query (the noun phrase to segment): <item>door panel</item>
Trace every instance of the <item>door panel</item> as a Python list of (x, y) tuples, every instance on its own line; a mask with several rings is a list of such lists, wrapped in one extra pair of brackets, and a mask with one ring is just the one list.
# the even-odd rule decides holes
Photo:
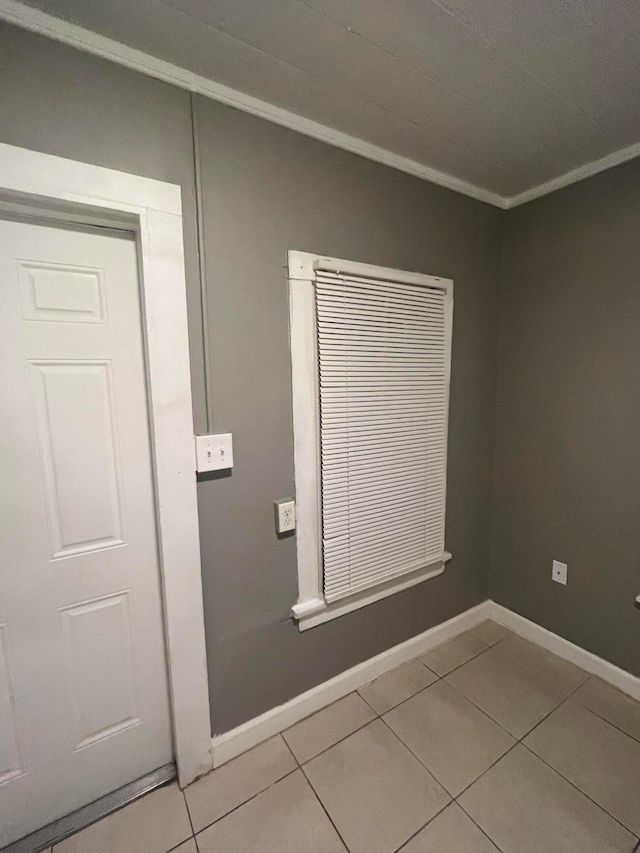
[[(51, 543), (52, 559), (122, 544), (123, 523), (119, 465), (114, 418), (111, 362), (33, 362), (34, 400), (39, 428), (39, 448), (46, 479), (46, 500), (51, 529)], [(87, 491), (86, 482), (92, 483)]]
[(24, 767), (23, 758), (21, 754), (14, 703), (14, 695), (8, 645), (8, 629), (6, 624), (1, 624), (0, 629), (0, 785), (9, 781), (24, 773)]
[(156, 525), (155, 501), (135, 242), (112, 232), (87, 231), (0, 220), (0, 621), (0, 847), (172, 760), (172, 749)]
[[(100, 740), (141, 722), (136, 709), (131, 622), (129, 603), (129, 591), (74, 606), (59, 610), (66, 642), (67, 670), (69, 681), (69, 694), (74, 700), (69, 710), (77, 720), (76, 750), (89, 746)], [(108, 684), (101, 675), (106, 672), (111, 675)]]
[(27, 320), (40, 320), (77, 322), (106, 322), (104, 282), (102, 270), (76, 268), (60, 265), (19, 262), (19, 273), (23, 318)]

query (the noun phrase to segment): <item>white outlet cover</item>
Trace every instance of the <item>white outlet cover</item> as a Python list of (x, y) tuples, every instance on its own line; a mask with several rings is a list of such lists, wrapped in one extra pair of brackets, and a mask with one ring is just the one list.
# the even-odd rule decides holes
[(286, 498), (274, 502), (274, 509), (276, 532), (283, 533), (294, 530), (296, 526), (295, 507), (295, 502), (293, 498)]
[(567, 576), (568, 568), (567, 564), (561, 562), (553, 559), (552, 570), (552, 580), (564, 585), (568, 584), (567, 583)]

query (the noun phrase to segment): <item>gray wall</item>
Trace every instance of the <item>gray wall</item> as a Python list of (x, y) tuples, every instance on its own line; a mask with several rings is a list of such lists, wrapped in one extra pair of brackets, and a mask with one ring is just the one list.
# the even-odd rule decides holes
[(0, 141), (6, 143), (178, 184), (182, 187), (185, 239), (185, 254), (190, 320), (190, 349), (195, 417), (199, 426), (204, 424), (204, 381), (195, 205), (195, 188), (189, 93), (42, 37), (0, 22)]
[[(204, 202), (204, 237), (215, 430), (232, 430), (236, 464), (231, 474), (198, 483), (208, 655), (214, 731), (224, 731), (486, 598), (489, 563), (494, 419), (497, 370), (497, 305), (503, 212), (204, 99), (197, 99)], [(287, 614), (297, 595), (294, 538), (278, 539), (273, 529), (272, 500), (293, 493), (293, 448), (286, 290), (286, 252), (290, 247), (450, 277), (456, 282), (449, 451), (447, 545), (455, 556), (442, 576), (300, 635)], [(190, 105), (187, 93), (32, 34), (0, 26), (0, 140), (9, 143), (178, 183), (183, 187), (193, 383), (197, 431), (206, 429)]]
[[(200, 501), (208, 648), (215, 726), (222, 731), (457, 613), (486, 598), (491, 504), (491, 482), (496, 373), (498, 284), (503, 212), (202, 98), (198, 103), (202, 167), (207, 281), (211, 308), (209, 329), (215, 430), (232, 430), (236, 463), (231, 477), (200, 483)], [(295, 540), (276, 538), (271, 500), (293, 493), (294, 475), (286, 271), (287, 250), (292, 248), (450, 277), (455, 280), (455, 294), (447, 510), (447, 546), (455, 556), (442, 576), (301, 634), (287, 615), (297, 596)]]
[[(575, 643), (640, 676), (640, 615), (633, 603), (640, 587), (640, 161), (636, 160), (514, 210), (506, 218), (501, 327), (499, 399), (497, 423), (493, 545), (490, 593), (495, 600)], [(551, 561), (555, 558), (568, 563), (568, 586), (551, 582)]]

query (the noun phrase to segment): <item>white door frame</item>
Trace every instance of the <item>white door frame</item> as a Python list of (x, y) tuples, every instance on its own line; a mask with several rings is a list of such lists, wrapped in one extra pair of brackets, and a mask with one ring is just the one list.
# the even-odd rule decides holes
[(135, 232), (138, 241), (143, 320), (156, 494), (161, 581), (175, 755), (181, 787), (212, 768), (210, 721), (195, 471), (195, 455), (188, 341), (181, 193), (179, 186), (0, 143), (0, 209), (38, 209), (66, 221), (115, 224)]

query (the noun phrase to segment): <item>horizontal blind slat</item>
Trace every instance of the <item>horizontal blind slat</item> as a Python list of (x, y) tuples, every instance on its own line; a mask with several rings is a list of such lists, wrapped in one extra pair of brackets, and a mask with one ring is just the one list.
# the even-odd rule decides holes
[[(436, 508), (440, 505), (436, 498), (437, 490), (433, 493), (426, 492), (428, 498), (424, 499), (425, 489), (423, 484), (411, 486), (400, 484), (394, 488), (390, 487), (381, 490), (377, 489), (371, 499), (367, 500), (366, 496), (350, 495), (346, 491), (342, 499), (339, 494), (333, 496), (330, 500), (323, 500), (326, 519), (329, 519), (332, 512), (336, 515), (343, 514), (350, 509), (350, 517), (354, 517), (361, 513), (369, 511), (373, 515), (378, 507), (391, 501), (395, 501), (404, 495), (416, 502), (425, 499), (425, 504), (433, 504)], [(435, 499), (429, 500), (432, 493)], [(324, 535), (328, 535), (327, 530)]]
[(316, 273), (316, 308), (320, 411), (320, 443), (324, 588), (327, 598), (337, 599), (397, 574), (414, 570), (430, 553), (443, 552), (444, 508), (442, 498), (445, 478), (444, 459), (447, 424), (447, 351), (444, 289), (340, 274)]

